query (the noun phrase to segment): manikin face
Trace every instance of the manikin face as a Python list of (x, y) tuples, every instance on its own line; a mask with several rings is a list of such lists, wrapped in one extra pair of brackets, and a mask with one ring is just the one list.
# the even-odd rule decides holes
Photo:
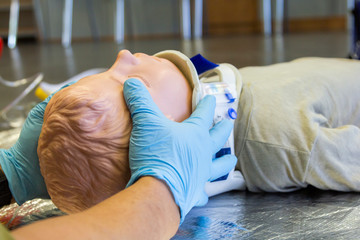
[(191, 113), (191, 103), (192, 91), (188, 82), (183, 75), (173, 63), (165, 59), (147, 55), (143, 53), (137, 53), (133, 54), (126, 50), (120, 51), (116, 60), (112, 67), (106, 72), (90, 76), (82, 79), (74, 85), (79, 86), (81, 85), (98, 94), (104, 94), (115, 99), (113, 101), (119, 101), (124, 105), (124, 109), (127, 109), (123, 97), (122, 87), (125, 81), (130, 78), (136, 78), (142, 81), (149, 91), (154, 101), (160, 109), (169, 119), (180, 122), (189, 117)]

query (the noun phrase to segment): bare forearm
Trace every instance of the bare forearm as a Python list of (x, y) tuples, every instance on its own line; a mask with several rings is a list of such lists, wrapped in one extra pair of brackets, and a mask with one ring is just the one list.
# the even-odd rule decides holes
[(106, 200), (94, 207), (81, 213), (42, 221), (17, 230), (13, 232), (14, 237), (21, 239), (126, 239), (168, 239), (176, 233), (179, 223), (180, 217), (178, 208), (174, 201), (171, 193), (166, 184), (152, 177), (144, 177), (139, 180), (132, 186)]

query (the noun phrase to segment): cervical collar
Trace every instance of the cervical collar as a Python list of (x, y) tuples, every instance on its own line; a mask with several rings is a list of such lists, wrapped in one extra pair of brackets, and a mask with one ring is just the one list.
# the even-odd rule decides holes
[[(216, 106), (213, 123), (215, 124), (224, 119), (228, 119), (234, 123), (236, 116), (236, 112), (239, 94), (241, 90), (242, 84), (241, 76), (237, 68), (230, 64), (216, 64), (208, 61), (199, 54), (190, 59), (182, 53), (172, 50), (168, 50), (157, 53), (154, 56), (166, 59), (173, 63), (183, 74), (190, 84), (193, 89), (192, 105), (193, 111), (201, 99), (207, 95), (213, 95), (216, 99)], [(243, 177), (239, 171), (232, 170), (230, 173), (220, 178), (206, 184), (205, 190), (209, 197), (228, 191), (235, 190), (241, 190), (245, 189), (245, 182)], [(214, 155), (214, 159), (226, 154), (234, 154), (234, 136), (232, 131), (228, 140), (220, 151)]]
[(153, 55), (157, 57), (166, 59), (173, 63), (183, 74), (188, 81), (193, 90), (192, 106), (194, 110), (199, 101), (203, 98), (203, 89), (204, 83), (217, 82), (223, 82), (229, 84), (232, 89), (234, 89), (233, 96), (235, 97), (239, 94), (241, 90), (242, 84), (241, 76), (237, 68), (230, 64), (225, 63), (221, 64), (215, 64), (209, 61), (204, 58), (199, 54), (190, 59), (185, 55), (179, 51), (171, 50), (166, 50)]

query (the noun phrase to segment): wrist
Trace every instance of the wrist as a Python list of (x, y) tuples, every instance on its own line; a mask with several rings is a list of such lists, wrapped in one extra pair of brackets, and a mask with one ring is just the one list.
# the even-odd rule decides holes
[(180, 210), (178, 205), (176, 204), (175, 199), (171, 190), (167, 183), (165, 181), (152, 176), (145, 176), (140, 178), (137, 182), (139, 182), (139, 184), (143, 184), (147, 189), (153, 189), (152, 193), (167, 202), (171, 208), (176, 209), (178, 213), (178, 218), (180, 221)]
[(133, 173), (130, 180), (127, 185), (127, 188), (137, 183), (142, 179), (146, 179), (150, 178), (159, 182), (163, 184), (170, 193), (173, 201), (174, 201), (180, 212), (181, 223), (182, 223), (188, 211), (185, 211), (186, 200), (185, 199), (185, 193), (180, 190), (183, 189), (175, 186), (182, 186), (181, 179), (177, 172), (171, 171), (167, 169), (162, 169), (148, 168), (146, 169), (141, 169), (141, 171), (137, 171)]
[[(137, 207), (132, 208), (136, 210), (130, 215), (136, 215), (141, 216), (141, 221), (137, 221), (137, 225), (147, 225), (149, 220), (151, 221), (150, 228), (155, 233), (157, 232), (156, 237), (152, 237), (147, 232), (147, 238), (152, 239), (159, 239), (159, 236), (168, 236), (165, 238), (170, 238), (177, 232), (180, 222), (180, 213), (179, 208), (175, 202), (172, 194), (167, 184), (163, 181), (151, 176), (145, 176), (140, 178), (130, 187), (125, 190), (126, 192), (130, 193), (132, 203)], [(127, 224), (133, 225), (128, 220)]]

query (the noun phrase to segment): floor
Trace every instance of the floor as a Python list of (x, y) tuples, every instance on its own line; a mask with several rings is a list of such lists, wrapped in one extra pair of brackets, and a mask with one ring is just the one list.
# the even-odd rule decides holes
[(172, 240), (183, 240), (196, 239), (217, 240), (221, 239), (234, 240), (285, 240), (334, 239), (340, 240), (355, 239), (359, 239), (359, 223), (360, 199), (358, 193), (345, 193), (329, 191), (322, 191), (309, 187), (309, 188), (290, 193), (252, 193), (245, 191), (236, 191), (223, 194), (210, 198), (208, 204), (203, 207), (195, 207), (190, 212)]

